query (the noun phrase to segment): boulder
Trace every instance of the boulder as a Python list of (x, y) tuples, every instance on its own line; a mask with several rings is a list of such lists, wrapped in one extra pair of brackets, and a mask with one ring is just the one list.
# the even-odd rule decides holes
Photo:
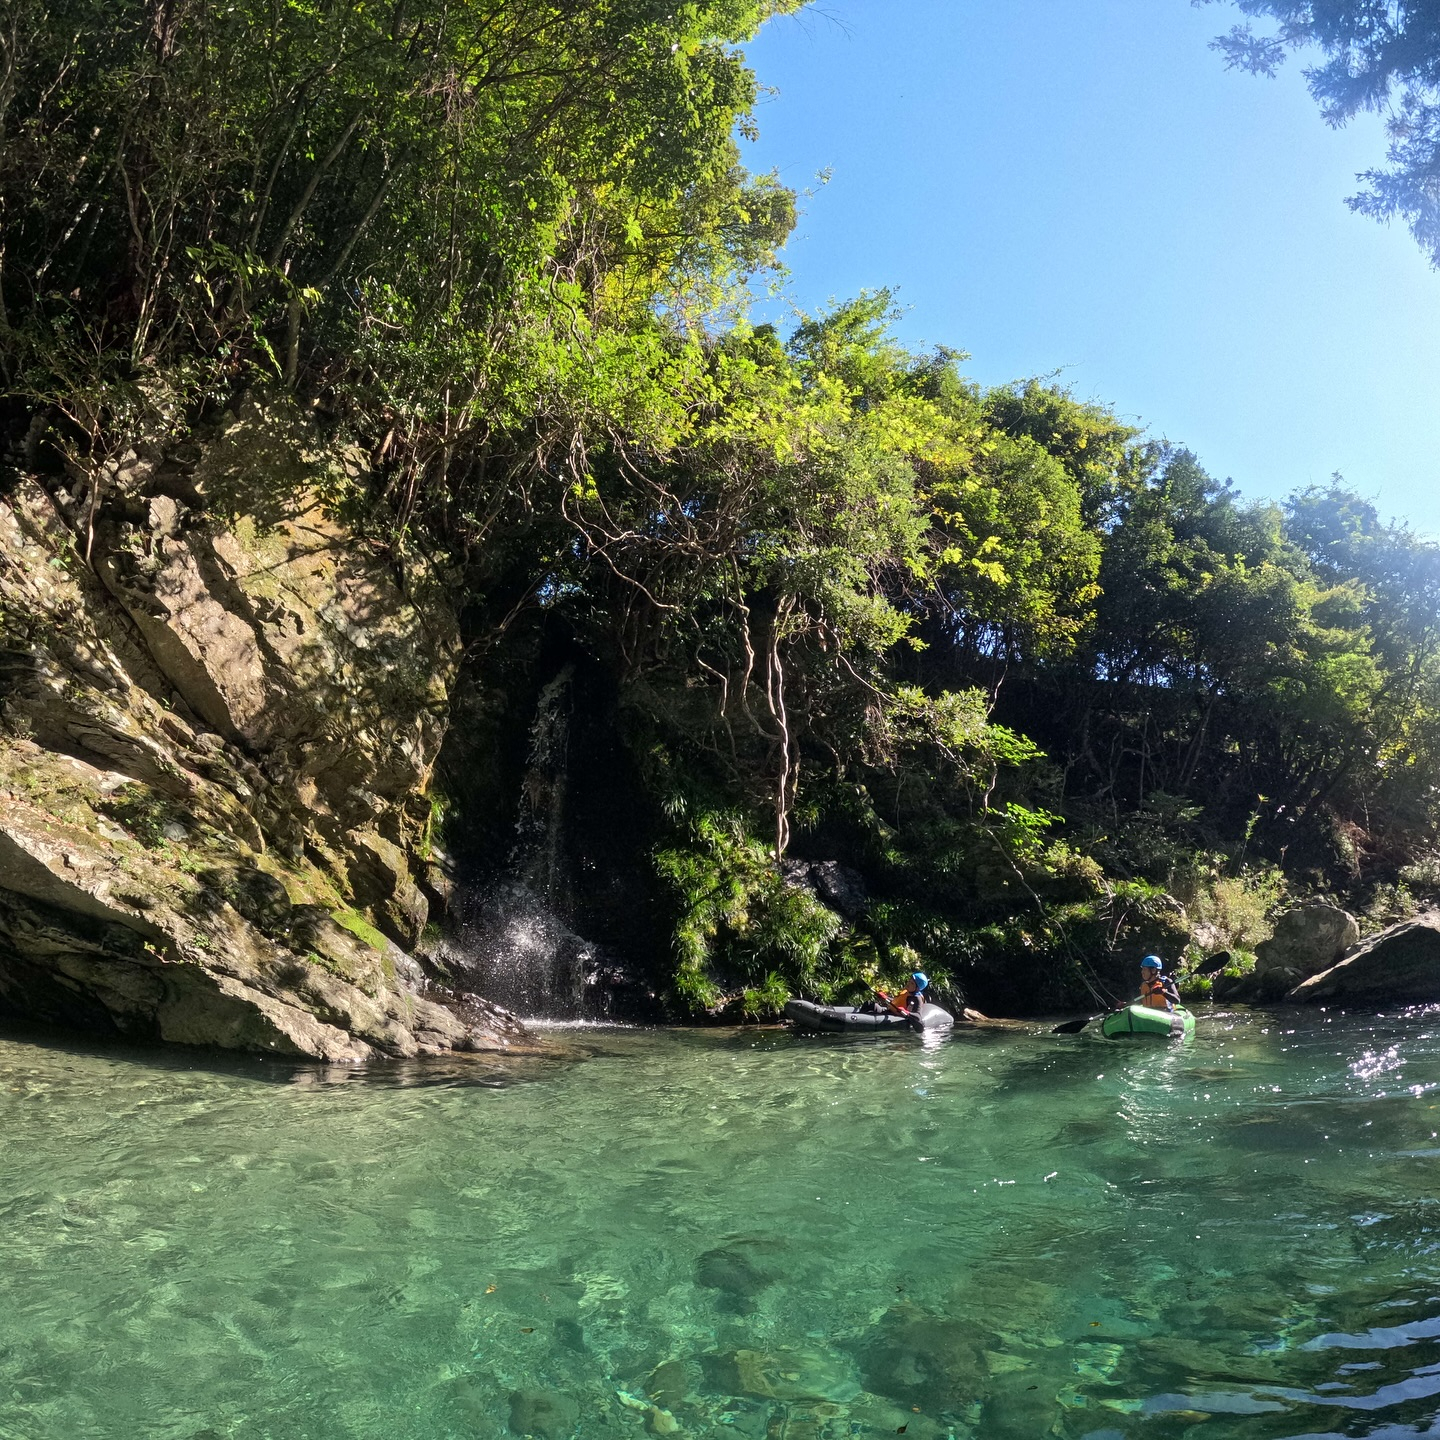
[(1414, 920), (1391, 926), (1358, 946), (1339, 963), (1296, 984), (1286, 998), (1298, 1003), (1316, 1003), (1329, 1000), (1411, 1004), (1440, 1003), (1440, 912), (1432, 912)]
[[(180, 847), (165, 837), (148, 808), (114, 806), (117, 777), (76, 758), (47, 751), (33, 742), (12, 740), (0, 748), (0, 1012), (129, 1037), (344, 1062), (463, 1050), (523, 1050), (535, 1043), (512, 1017), (477, 1000), (442, 1005), (427, 991), (413, 962), (375, 935), (381, 950), (346, 930), (320, 905), (292, 903), (282, 881), (260, 868), (260, 857), (237, 858), (208, 827), (198, 827)], [(107, 803), (134, 831), (106, 817)]]
[(1332, 903), (1319, 899), (1310, 899), (1290, 908), (1278, 917), (1272, 936), (1256, 946), (1257, 971), (1284, 968), (1301, 970), (1307, 977), (1331, 966), (1348, 949), (1358, 943), (1360, 936), (1358, 924), (1352, 915)]
[(1237, 1000), (1263, 1004), (1280, 1000), (1300, 982), (1331, 967), (1359, 938), (1358, 923), (1346, 910), (1319, 898), (1303, 901), (1280, 914), (1271, 937), (1257, 945), (1255, 969), (1249, 974), (1214, 986), (1216, 998), (1229, 1001)]
[(869, 906), (870, 900), (863, 875), (858, 871), (835, 860), (809, 861), (791, 857), (781, 861), (782, 872), (787, 883), (810, 892), (824, 905), (848, 921), (853, 922), (863, 916)]
[(684, 1361), (672, 1359), (661, 1363), (651, 1373), (645, 1383), (645, 1392), (657, 1405), (670, 1409), (678, 1408), (683, 1405), (691, 1387), (690, 1375)]
[[(459, 630), (440, 573), (415, 556), (398, 558), (353, 532), (326, 499), (365, 482), (363, 455), (328, 439), (291, 403), (247, 401), (189, 441), (122, 457), (99, 492), (87, 474), (11, 476), (0, 506), (0, 1011), (134, 1037), (344, 1060), (537, 1045), (510, 1015), (481, 999), (436, 988), (409, 953), (427, 922), (428, 897), (417, 881), (431, 839), (430, 777), (446, 727), (448, 690), (460, 656)], [(83, 522), (88, 565), (76, 561), (75, 526)]]
[(784, 1402), (826, 1402), (843, 1404), (855, 1398), (861, 1390), (852, 1365), (841, 1355), (827, 1351), (765, 1351), (743, 1348), (731, 1351), (704, 1353), (699, 1358), (706, 1388), (713, 1393)]
[(414, 945), (421, 935), (428, 916), (428, 900), (411, 876), (405, 850), (371, 831), (357, 830), (348, 833), (348, 876), (353, 896), (373, 913), (381, 929), (402, 945)]
[(747, 1314), (754, 1296), (774, 1283), (773, 1276), (760, 1268), (742, 1251), (728, 1247), (720, 1247), (706, 1252), (697, 1259), (695, 1270), (695, 1282), (698, 1286), (718, 1291), (731, 1308)]
[(934, 1410), (962, 1411), (983, 1395), (988, 1375), (984, 1354), (994, 1339), (968, 1320), (931, 1314), (905, 1302), (889, 1310), (872, 1332), (857, 1344), (856, 1355), (866, 1389), (899, 1403)]

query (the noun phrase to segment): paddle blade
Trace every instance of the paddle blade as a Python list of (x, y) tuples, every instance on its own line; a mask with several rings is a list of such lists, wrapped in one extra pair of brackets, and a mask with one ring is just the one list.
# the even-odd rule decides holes
[(1052, 1029), (1052, 1034), (1073, 1034), (1078, 1033), (1093, 1020), (1101, 1017), (1092, 1015), (1081, 1019), (1062, 1023)]

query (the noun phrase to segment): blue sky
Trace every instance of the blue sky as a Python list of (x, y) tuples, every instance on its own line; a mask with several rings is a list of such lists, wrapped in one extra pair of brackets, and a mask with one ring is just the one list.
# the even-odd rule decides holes
[(1383, 158), (1383, 134), (1373, 117), (1339, 131), (1325, 127), (1294, 63), (1274, 82), (1228, 72), (1207, 42), (1236, 18), (1225, 4), (1194, 8), (1185, 0), (822, 0), (800, 16), (773, 22), (747, 50), (762, 83), (777, 90), (760, 103), (760, 142), (746, 146), (746, 163), (804, 190), (827, 167), (832, 178), (813, 192), (788, 252), (790, 296), (808, 310), (871, 286), (894, 285), (907, 312), (900, 331), (911, 344), (946, 343), (971, 353), (966, 372), (986, 384), (1055, 372), (1082, 398), (1102, 400), (1155, 434), (1192, 447), (1213, 474), (1232, 477), (1246, 496), (1275, 497), (1339, 471), (1388, 515), (1440, 536), (1440, 282), (1402, 226), (1381, 227), (1344, 207), (1356, 173)]

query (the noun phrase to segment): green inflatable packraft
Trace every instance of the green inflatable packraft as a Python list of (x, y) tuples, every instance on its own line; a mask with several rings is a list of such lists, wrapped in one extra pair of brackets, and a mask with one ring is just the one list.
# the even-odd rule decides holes
[(1136, 1003), (1108, 1014), (1102, 1020), (1102, 1032), (1106, 1038), (1126, 1038), (1132, 1036), (1150, 1036), (1166, 1039), (1187, 1039), (1193, 1036), (1195, 1025), (1194, 1017), (1186, 1008), (1178, 1007), (1173, 1011), (1160, 1010)]

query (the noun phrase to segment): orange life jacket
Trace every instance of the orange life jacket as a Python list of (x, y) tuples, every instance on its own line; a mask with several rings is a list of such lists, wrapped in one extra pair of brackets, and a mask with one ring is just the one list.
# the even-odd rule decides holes
[(1173, 1003), (1166, 992), (1163, 979), (1158, 976), (1154, 979), (1142, 978), (1141, 993), (1142, 1004), (1150, 1008), (1169, 1010), (1173, 1009)]
[(904, 1015), (918, 1012), (924, 1000), (921, 992), (910, 990), (908, 987), (897, 996), (893, 997), (883, 990), (876, 989), (874, 993), (890, 1007), (892, 1013)]

